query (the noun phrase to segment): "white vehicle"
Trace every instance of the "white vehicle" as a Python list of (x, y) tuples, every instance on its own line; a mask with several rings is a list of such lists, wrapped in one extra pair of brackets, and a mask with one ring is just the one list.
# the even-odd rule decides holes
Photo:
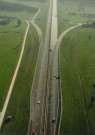
[(37, 104), (40, 104), (40, 100), (39, 101), (38, 99)]

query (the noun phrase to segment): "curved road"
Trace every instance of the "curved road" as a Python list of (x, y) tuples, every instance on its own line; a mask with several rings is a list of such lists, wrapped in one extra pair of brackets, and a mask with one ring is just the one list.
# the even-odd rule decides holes
[(62, 41), (63, 37), (70, 31), (73, 29), (78, 27), (82, 25), (82, 23), (80, 23), (76, 25), (71, 27), (72, 28), (69, 28), (60, 34), (59, 38), (58, 38), (56, 46), (59, 46), (61, 41)]
[(41, 69), (43, 55), (44, 45), (44, 40), (42, 32), (38, 25), (37, 26), (35, 22), (34, 22), (36, 17), (40, 11), (40, 8), (39, 10), (31, 21), (30, 21), (37, 31), (39, 36), (39, 41), (40, 45), (39, 49), (40, 47), (39, 52), (37, 62), (35, 73), (33, 82), (31, 91), (30, 96), (30, 118), (28, 128), (28, 133), (26, 134), (31, 135), (32, 134), (33, 120), (34, 122), (35, 114), (35, 107), (37, 103), (36, 104), (37, 100), (37, 96), (39, 83), (40, 76), (41, 72), (40, 73)]
[[(61, 96), (60, 83), (58, 78), (59, 74), (58, 68), (59, 66), (59, 57), (58, 50), (59, 44), (65, 34), (74, 28), (75, 28), (81, 25), (82, 24), (79, 24), (70, 28), (61, 34), (57, 40), (57, 36), (58, 31), (57, 22), (57, 0), (51, 0), (50, 3), (49, 11), (46, 28), (46, 33), (44, 41), (43, 38), (42, 33), (39, 27), (34, 23), (34, 18), (31, 22), (38, 32), (39, 37), (40, 41), (40, 50), (37, 65), (35, 76), (34, 80), (30, 97), (30, 118), (28, 130), (28, 135), (30, 135), (32, 134), (32, 130), (35, 130), (35, 135), (58, 135), (59, 131), (60, 120), (61, 112)], [(53, 124), (52, 122), (53, 118), (55, 118), (55, 122)], [(50, 98), (50, 94), (52, 95)], [(39, 101), (40, 103), (37, 102)]]
[[(39, 135), (37, 134), (42, 135), (44, 131), (42, 130), (44, 129), (43, 124), (44, 111), (45, 101), (46, 88), (47, 74), (48, 63), (48, 59), (50, 44), (50, 39), (51, 27), (51, 23), (52, 7), (52, 1), (50, 1), (50, 5), (49, 10), (46, 28), (46, 32), (44, 42), (43, 46), (42, 44), (41, 47), (39, 57), (38, 63), (37, 66), (37, 70), (35, 75), (34, 83), (32, 89), (30, 100), (30, 120), (29, 124), (28, 133), (30, 135), (32, 134), (32, 130), (34, 130), (37, 132), (34, 134)], [(39, 27), (33, 23), (31, 23), (37, 27), (35, 28)], [(40, 104), (37, 104), (38, 101), (40, 101)], [(38, 72), (38, 75), (36, 75), (37, 74)]]
[[(39, 52), (36, 69), (35, 75), (33, 83), (32, 90), (30, 96), (30, 118), (28, 130), (28, 134), (31, 135), (33, 129), (36, 130), (36, 135), (40, 135), (44, 134), (49, 135), (58, 135), (59, 131), (60, 122), (61, 116), (61, 96), (60, 83), (58, 78), (60, 75), (58, 68), (59, 68), (59, 56), (58, 51), (60, 43), (65, 34), (69, 32), (71, 30), (83, 24), (79, 24), (70, 28), (61, 34), (57, 40), (57, 36), (58, 31), (57, 22), (57, 0), (51, 0), (50, 3), (49, 11), (48, 16), (45, 39), (44, 40), (42, 32), (40, 29), (35, 23), (35, 19), (39, 12), (40, 12), (40, 8), (38, 11), (35, 15), (31, 22), (34, 27), (35, 27), (37, 31), (39, 36), (40, 46)], [(0, 130), (2, 125), (2, 124), (6, 111), (9, 101), (12, 91), (16, 78), (19, 68), (22, 58), (25, 46), (25, 43), (27, 35), (29, 28), (29, 22), (27, 21), (28, 26), (27, 27), (25, 34), (21, 52), (18, 63), (13, 76), (12, 80), (6, 99), (1, 113), (0, 114)], [(53, 118), (55, 118), (55, 122), (53, 124), (52, 122)], [(49, 97), (50, 93), (52, 95), (51, 98)], [(38, 101), (40, 101), (40, 104), (37, 104)], [(45, 124), (45, 127), (44, 126), (43, 124)]]
[(73, 29), (78, 27), (82, 25), (80, 22), (79, 24), (68, 29), (61, 34), (58, 39), (56, 43), (54, 57), (54, 75), (55, 73), (58, 78), (59, 76), (59, 79), (55, 79), (55, 91), (57, 91), (56, 96), (57, 94), (56, 98), (57, 97), (55, 101), (57, 100), (56, 104), (58, 105), (57, 107), (57, 111), (56, 126), (56, 130), (55, 134), (58, 135), (59, 135), (60, 127), (61, 120), (62, 110), (62, 104), (61, 99), (62, 101), (62, 95), (60, 85), (60, 74), (59, 59), (59, 47), (62, 40), (65, 35)]

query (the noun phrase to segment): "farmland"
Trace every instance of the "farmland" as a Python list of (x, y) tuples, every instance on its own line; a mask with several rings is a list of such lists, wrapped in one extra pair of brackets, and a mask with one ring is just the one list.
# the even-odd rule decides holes
[[(65, 134), (66, 135), (70, 134), (71, 135), (88, 135), (92, 132), (94, 135), (95, 133), (95, 128), (94, 130), (95, 120), (95, 104), (94, 99), (92, 103), (92, 98), (94, 98), (94, 89), (93, 85), (95, 81), (95, 76), (94, 78), (95, 73), (94, 69), (95, 65), (95, 44), (94, 46), (95, 40), (95, 29), (89, 28), (80, 28), (72, 31), (64, 37), (64, 38), (61, 45), (60, 52), (60, 58), (62, 70), (61, 78), (61, 82), (63, 82), (62, 93), (63, 97), (63, 101), (62, 105), (63, 107), (62, 122), (61, 127), (61, 135)], [(91, 35), (91, 40), (89, 37), (90, 33)], [(89, 118), (89, 123), (88, 121)], [(72, 34), (73, 32), (73, 36)]]
[[(94, 70), (95, 64), (95, 7), (94, 9), (95, 3), (93, 0), (86, 2), (86, 0), (58, 0), (58, 14), (54, 17), (58, 17), (58, 36), (64, 31), (73, 26), (79, 23), (83, 23), (84, 25), (71, 31), (67, 34), (65, 36), (61, 43), (60, 48), (60, 57), (61, 77), (62, 103), (62, 111), (61, 124), (60, 135), (95, 135), (95, 68)], [(4, 0), (0, 2), (0, 113), (2, 110), (3, 104), (5, 100), (12, 78), (14, 72), (20, 55), (23, 40), (26, 28), (26, 20), (31, 20), (38, 10), (40, 11), (35, 19), (35, 23), (40, 27), (44, 37), (45, 35), (46, 25), (46, 21), (48, 14), (49, 0)], [(38, 34), (34, 27), (30, 24), (28, 33), (24, 52), (21, 64), (18, 73), (14, 86), (7, 110), (0, 134), (19, 135), (26, 135), (28, 128), (30, 113), (30, 94), (33, 80), (39, 51), (39, 39)], [(4, 121), (9, 116), (13, 118), (8, 122)]]
[[(46, 1), (40, 0), (42, 1), (37, 1), (31, 0), (33, 1), (29, 0), (30, 1), (24, 0), (25, 1), (19, 0), (5, 0), (3, 1), (7, 2), (11, 4), (14, 4), (15, 6), (15, 3), (19, 5), (20, 4), (22, 8), (22, 11), (20, 13), (16, 11), (17, 12), (10, 12), (2, 11), (4, 12), (0, 11), (1, 15), (5, 15), (6, 14), (10, 16), (14, 16), (20, 18), (18, 19), (22, 19), (25, 20), (23, 19), (27, 20), (25, 19), (31, 20), (33, 17), (35, 13), (36, 12), (32, 12), (33, 8), (38, 9), (40, 9), (40, 12), (36, 18), (35, 21), (37, 24), (41, 29), (44, 34), (45, 30), (45, 26), (47, 17), (48, 13), (47, 15), (48, 12), (49, 0), (44, 0)], [(27, 11), (30, 9), (30, 10), (28, 13)]]
[[(48, 4), (49, 2), (42, 3), (38, 2), (21, 2), (14, 0), (15, 1), (8, 0), (3, 1), (5, 2), (0, 1), (0, 45), (0, 49), (1, 53), (0, 57), (0, 113), (2, 110), (3, 104), (5, 101), (6, 96), (8, 92), (8, 89), (10, 85), (20, 54), (23, 40), (25, 32), (27, 26), (26, 24), (26, 20), (32, 20), (33, 16), (35, 15), (39, 8), (41, 8), (40, 13), (36, 20), (36, 22), (41, 28), (44, 33), (45, 29), (45, 25), (47, 16), (45, 15), (48, 9)], [(30, 24), (29, 31), (27, 37), (26, 45), (23, 57), (18, 74), (16, 80), (10, 100), (5, 117), (5, 118), (10, 115), (12, 116), (12, 121), (8, 123), (7, 124), (4, 120), (3, 124), (2, 129), (0, 133), (4, 134), (19, 135), (23, 134), (23, 135), (27, 133), (28, 126), (30, 113), (30, 93), (32, 85), (32, 81), (33, 81), (36, 64), (39, 50), (39, 40), (38, 35), (32, 24)], [(44, 10), (45, 12), (41, 11)]]
[(20, 12), (24, 10), (28, 12), (31, 12), (36, 13), (37, 12), (37, 8), (33, 7), (24, 6), (24, 5), (18, 3), (14, 3), (4, 2), (0, 1), (0, 10), (2, 11), (15, 12)]
[(68, 1), (70, 0), (59, 0), (58, 3), (58, 21), (59, 35), (63, 31), (78, 23), (82, 23), (86, 24), (81, 28), (78, 28), (72, 31), (65, 35), (64, 39), (62, 41), (60, 49), (60, 65), (62, 69), (61, 76), (62, 96), (62, 112), (61, 127), (60, 134), (63, 135), (86, 135), (95, 134), (95, 128), (94, 130), (95, 122), (95, 105), (94, 98), (95, 100), (94, 94), (95, 90), (94, 86), (95, 82), (95, 77), (94, 79), (95, 73), (94, 69), (95, 63), (95, 44), (94, 46), (95, 40), (95, 27), (94, 29), (95, 13), (94, 15), (95, 10), (94, 8), (95, 2), (91, 0), (90, 2), (88, 1), (74, 0)]
[[(34, 28), (30, 24), (30, 27), (27, 38), (26, 43), (26, 45), (23, 57), (19, 71), (17, 77), (13, 90), (13, 91), (5, 117), (6, 117), (10, 115), (12, 116), (12, 121), (8, 123), (3, 122), (2, 132), (3, 134), (7, 134), (8, 133), (14, 135), (22, 135), (20, 134), (26, 135), (28, 127), (30, 108), (30, 100), (29, 100), (31, 88), (34, 75), (35, 69), (38, 53), (39, 48), (38, 39), (37, 41), (38, 37), (37, 34)], [(31, 36), (32, 34), (32, 38)], [(21, 129), (22, 127), (22, 131)]]
[(34, 7), (26, 6), (28, 5), (23, 5), (22, 3), (10, 2), (4, 1), (3, 3), (1, 0), (0, 5), (0, 14), (1, 16), (4, 15), (2, 16), (6, 15), (4, 16), (16, 17), (23, 20), (26, 19), (32, 19), (32, 18), (34, 15), (38, 10), (38, 8)]
[[(26, 28), (26, 22), (21, 19), (23, 19), (32, 18), (34, 15), (38, 10), (38, 8), (35, 8), (23, 5), (23, 4), (7, 2), (0, 1), (0, 111), (2, 110), (3, 104), (5, 100), (11, 80), (17, 64), (21, 49), (24, 36), (24, 35)], [(18, 25), (18, 19), (20, 23), (20, 25)]]
[(87, 2), (84, 0), (85, 1), (78, 0), (74, 1), (76, 0), (70, 0), (72, 1), (67, 0), (66, 2), (66, 0), (62, 1), (64, 0), (59, 0), (58, 3), (58, 22), (59, 34), (63, 31), (72, 26), (77, 24), (78, 23), (91, 23), (94, 19), (95, 21), (95, 9), (93, 5), (95, 5), (95, 2), (93, 1), (92, 0), (89, 4), (88, 0)]
[(18, 25), (17, 22), (18, 21), (13, 21), (11, 22), (7, 25), (0, 25), (0, 110), (1, 110), (6, 97), (6, 95), (8, 91), (9, 85), (11, 81), (13, 74), (14, 71), (16, 67), (16, 64), (18, 60), (20, 53), (20, 52), (22, 45), (23, 38), (26, 27), (26, 23), (24, 22), (23, 21), (19, 27), (15, 27)]

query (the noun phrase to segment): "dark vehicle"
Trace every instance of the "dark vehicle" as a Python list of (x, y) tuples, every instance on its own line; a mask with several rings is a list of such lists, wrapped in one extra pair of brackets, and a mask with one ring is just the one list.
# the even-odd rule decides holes
[(5, 122), (7, 123), (8, 122), (12, 119), (12, 116), (9, 116), (5, 118)]
[(56, 79), (60, 79), (60, 76), (59, 76), (57, 77), (56, 78)]
[(55, 118), (53, 118), (52, 121), (52, 123), (55, 123)]
[(50, 92), (49, 96), (49, 100), (51, 98), (52, 94)]

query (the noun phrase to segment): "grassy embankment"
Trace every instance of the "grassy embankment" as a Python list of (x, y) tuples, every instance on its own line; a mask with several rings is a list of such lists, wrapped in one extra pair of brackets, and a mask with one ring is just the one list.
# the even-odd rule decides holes
[[(89, 127), (91, 133), (92, 131), (93, 135), (95, 134), (95, 100), (95, 88), (93, 88), (93, 84), (95, 84), (95, 68), (94, 70), (95, 64), (95, 29), (89, 28), (80, 28), (82, 29), (74, 30), (72, 31), (65, 36), (61, 44), (60, 53), (60, 65), (62, 69), (61, 77), (61, 81), (64, 82), (62, 89), (63, 103), (62, 101), (63, 110), (61, 126), (61, 135), (90, 135), (89, 132)], [(86, 121), (89, 120), (89, 123)], [(88, 36), (91, 35), (91, 37)]]
[(95, 7), (95, 2), (91, 0), (89, 3), (89, 1), (73, 0), (64, 0), (64, 3), (63, 0), (58, 0), (58, 22), (59, 34), (68, 28), (72, 26), (77, 24), (78, 23), (93, 22), (91, 21), (95, 20), (95, 10), (94, 5)]
[(38, 53), (39, 47), (38, 38), (37, 33), (33, 27), (33, 26), (30, 25), (30, 27), (27, 38), (25, 49), (23, 57), (21, 64), (16, 80), (13, 90), (8, 107), (6, 114), (6, 116), (12, 115), (12, 120), (10, 122), (6, 123), (5, 122), (3, 123), (2, 132), (3, 134), (18, 135), (26, 135), (28, 127), (30, 108), (30, 92), (34, 75)]

